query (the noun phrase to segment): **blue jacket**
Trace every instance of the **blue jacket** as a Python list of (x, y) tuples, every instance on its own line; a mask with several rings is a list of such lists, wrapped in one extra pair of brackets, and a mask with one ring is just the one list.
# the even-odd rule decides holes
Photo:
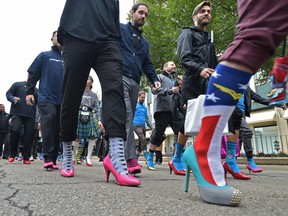
[(140, 126), (145, 127), (145, 123), (147, 123), (147, 126), (151, 128), (152, 130), (153, 126), (152, 123), (149, 118), (147, 109), (145, 105), (138, 102), (136, 106), (136, 108), (133, 121), (133, 126)]
[(28, 69), (29, 76), (35, 76), (35, 80), (33, 84), (32, 79), (28, 79), (27, 88), (27, 94), (33, 93), (36, 85), (35, 81), (40, 80), (38, 94), (38, 102), (46, 102), (51, 103), (55, 105), (60, 105), (61, 103), (62, 88), (64, 72), (63, 71), (63, 59), (60, 52), (56, 46), (52, 46), (51, 51), (41, 52), (35, 59), (31, 65)]
[(120, 42), (121, 52), (123, 64), (123, 76), (131, 78), (135, 81), (140, 84), (140, 78), (143, 72), (147, 77), (152, 84), (158, 80), (157, 75), (153, 66), (150, 59), (149, 49), (149, 45), (145, 38), (141, 34), (141, 41), (139, 46), (135, 49), (133, 46), (133, 25), (129, 22), (126, 24), (120, 24), (122, 38)]

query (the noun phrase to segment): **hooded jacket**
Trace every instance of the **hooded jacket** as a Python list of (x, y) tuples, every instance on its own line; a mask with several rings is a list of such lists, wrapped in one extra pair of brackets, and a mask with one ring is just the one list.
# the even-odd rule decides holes
[(179, 60), (185, 71), (184, 73), (182, 91), (183, 95), (186, 99), (197, 98), (201, 94), (206, 94), (207, 85), (208, 81), (204, 81), (206, 80), (200, 76), (201, 71), (205, 68), (215, 68), (217, 60), (215, 53), (214, 45), (212, 44), (208, 33), (196, 27), (190, 27), (188, 28), (184, 28), (178, 38), (177, 45), (177, 49)]

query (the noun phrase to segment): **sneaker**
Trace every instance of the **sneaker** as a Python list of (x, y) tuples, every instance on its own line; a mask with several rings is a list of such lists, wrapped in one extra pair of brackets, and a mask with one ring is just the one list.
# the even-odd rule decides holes
[(62, 155), (58, 155), (57, 157), (57, 161), (61, 162), (62, 160)]
[(32, 155), (29, 159), (30, 161), (34, 161), (34, 157)]
[(127, 163), (128, 172), (131, 174), (141, 173), (142, 169), (136, 158), (135, 158), (128, 160)]
[(22, 153), (20, 152), (17, 158), (18, 161), (22, 161), (23, 159)]
[(44, 154), (42, 153), (39, 154), (39, 159), (42, 160), (44, 160)]

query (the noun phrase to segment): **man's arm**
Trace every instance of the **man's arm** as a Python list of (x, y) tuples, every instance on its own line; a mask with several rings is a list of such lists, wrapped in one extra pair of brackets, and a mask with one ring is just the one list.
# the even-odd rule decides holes
[(270, 101), (269, 103), (269, 100), (262, 97), (258, 94), (256, 93), (251, 89), (250, 88), (251, 94), (251, 99), (258, 103), (265, 105), (269, 105)]
[(30, 73), (27, 80), (27, 86), (26, 97), (26, 101), (27, 105), (33, 105), (35, 102), (35, 97), (34, 99), (35, 93), (35, 87), (39, 79), (39, 78), (36, 74), (32, 74)]
[[(180, 62), (183, 67), (188, 71), (195, 73), (200, 76), (201, 71), (206, 68), (206, 67), (201, 64), (197, 63), (193, 57), (193, 54), (195, 49), (193, 46), (193, 40), (192, 31), (189, 29), (184, 29), (178, 38), (177, 45), (177, 50)], [(207, 66), (208, 68), (208, 63)]]
[(18, 87), (18, 83), (13, 83), (12, 85), (6, 93), (6, 97), (8, 101), (15, 104), (19, 101), (20, 101), (20, 98), (15, 96), (16, 95), (14, 95)]
[(152, 123), (148, 115), (146, 117), (146, 123), (149, 128), (152, 129), (154, 128)]

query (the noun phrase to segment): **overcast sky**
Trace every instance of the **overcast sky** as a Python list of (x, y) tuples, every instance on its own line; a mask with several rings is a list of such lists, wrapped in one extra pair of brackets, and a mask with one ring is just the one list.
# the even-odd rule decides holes
[[(1, 32), (0, 36), (2, 53), (0, 63), (1, 68), (0, 81), (0, 103), (4, 104), (6, 108), (6, 112), (10, 112), (10, 102), (7, 101), (6, 96), (6, 92), (14, 82), (26, 80), (27, 76), (27, 70), (32, 62), (40, 52), (50, 50), (52, 44), (50, 40), (53, 31), (57, 30), (61, 14), (66, 0), (5, 0), (1, 0), (0, 15), (0, 20)], [(127, 15), (132, 5), (133, 0), (120, 0), (120, 22), (126, 22)], [(92, 76), (97, 80), (95, 73), (93, 72)], [(94, 84), (93, 90), (96, 90), (96, 85)]]

